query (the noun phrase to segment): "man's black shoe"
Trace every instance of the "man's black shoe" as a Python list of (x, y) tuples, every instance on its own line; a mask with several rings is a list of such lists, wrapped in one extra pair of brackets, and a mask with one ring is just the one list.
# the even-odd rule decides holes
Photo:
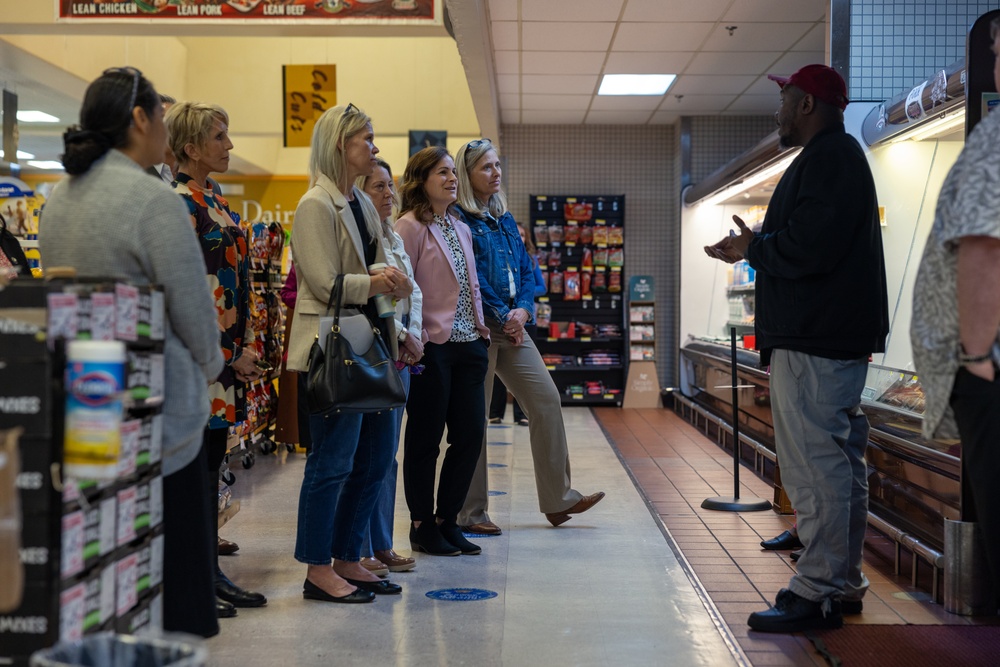
[(219, 598), (216, 598), (216, 609), (218, 618), (232, 618), (237, 616), (237, 608), (232, 604)]
[(246, 608), (261, 607), (267, 604), (267, 599), (263, 594), (246, 590), (239, 587), (223, 575), (217, 574), (215, 587), (217, 597), (230, 603), (238, 608)]
[(771, 609), (761, 612), (753, 612), (748, 619), (748, 624), (751, 629), (762, 632), (791, 633), (817, 629), (833, 629), (842, 627), (843, 621), (839, 606), (831, 603), (829, 611), (824, 612), (824, 602), (816, 602), (808, 600), (787, 589), (781, 589), (777, 595), (775, 604)]
[(839, 601), (840, 610), (843, 615), (857, 615), (863, 613), (863, 601), (859, 599), (857, 600), (851, 600), (843, 599)]
[(786, 530), (776, 537), (766, 540), (760, 542), (760, 546), (766, 550), (784, 550), (797, 549), (803, 546), (797, 535), (788, 530)]

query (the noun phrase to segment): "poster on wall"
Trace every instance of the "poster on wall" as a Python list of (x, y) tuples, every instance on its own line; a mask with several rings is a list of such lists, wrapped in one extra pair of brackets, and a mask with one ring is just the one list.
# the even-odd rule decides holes
[(32, 238), (38, 233), (39, 212), (44, 201), (44, 197), (32, 190), (28, 184), (18, 179), (10, 177), (0, 177), (0, 213), (6, 223), (8, 230), (15, 236), (23, 239)]
[(284, 65), (283, 70), (284, 138), (284, 147), (309, 147), (315, 123), (324, 112), (337, 104), (336, 65)]
[(168, 21), (285, 22), (300, 21), (313, 23), (335, 21), (354, 24), (390, 24), (409, 23), (425, 25), (443, 25), (441, 0), (134, 0), (130, 1), (98, 0), (83, 2), (72, 0), (56, 0), (57, 8), (56, 19), (60, 21), (100, 21), (115, 20)]
[(447, 147), (447, 131), (417, 130), (409, 130), (409, 155), (410, 157), (424, 148), (435, 146)]

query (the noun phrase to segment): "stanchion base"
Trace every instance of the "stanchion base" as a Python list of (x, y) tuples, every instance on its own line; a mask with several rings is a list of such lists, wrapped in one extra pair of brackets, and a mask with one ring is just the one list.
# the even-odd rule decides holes
[(755, 497), (741, 498), (736, 498), (731, 497), (718, 497), (705, 499), (700, 506), (705, 509), (724, 511), (737, 512), (762, 511), (772, 509), (772, 503), (767, 500)]

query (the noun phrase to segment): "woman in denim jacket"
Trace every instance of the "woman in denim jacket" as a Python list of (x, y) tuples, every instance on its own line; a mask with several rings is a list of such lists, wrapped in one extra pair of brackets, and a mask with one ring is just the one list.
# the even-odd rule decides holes
[[(456, 155), (459, 211), (471, 230), (486, 320), (493, 343), (489, 349), (489, 364), (486, 381), (486, 405), (491, 401), (494, 372), (501, 379), (528, 416), (530, 437), (540, 509), (554, 527), (571, 519), (570, 515), (586, 511), (604, 497), (603, 491), (585, 497), (571, 487), (570, 468), (565, 428), (562, 417), (560, 395), (530, 337), (525, 335), (525, 325), (533, 321), (535, 284), (532, 261), (520, 238), (515, 220), (509, 212), (501, 184), (501, 171), (498, 153), (488, 138), (468, 142)], [(486, 440), (484, 436), (478, 466), (459, 519), (469, 533), (500, 534), (501, 530), (487, 515), (488, 494)]]

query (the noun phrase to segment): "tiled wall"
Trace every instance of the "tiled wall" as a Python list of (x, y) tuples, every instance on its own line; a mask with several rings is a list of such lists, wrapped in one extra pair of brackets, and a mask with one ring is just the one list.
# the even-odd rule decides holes
[(528, 220), (529, 196), (533, 194), (556, 195), (625, 194), (625, 267), (627, 276), (641, 274), (654, 276), (657, 298), (657, 360), (661, 386), (673, 385), (677, 349), (675, 311), (678, 292), (677, 273), (679, 230), (679, 176), (676, 170), (677, 145), (674, 126), (562, 126), (504, 125), (501, 147), (506, 166), (505, 185), (512, 212), (517, 220)]
[(882, 101), (912, 87), (938, 70), (965, 57), (965, 41), (968, 30), (974, 20), (987, 11), (1000, 8), (1000, 2), (978, 0), (850, 0), (850, 65), (849, 98), (855, 101)]
[[(776, 129), (775, 119), (771, 116), (705, 116), (691, 118), (691, 184), (696, 183), (753, 146)], [(775, 95), (776, 103), (779, 96)]]

